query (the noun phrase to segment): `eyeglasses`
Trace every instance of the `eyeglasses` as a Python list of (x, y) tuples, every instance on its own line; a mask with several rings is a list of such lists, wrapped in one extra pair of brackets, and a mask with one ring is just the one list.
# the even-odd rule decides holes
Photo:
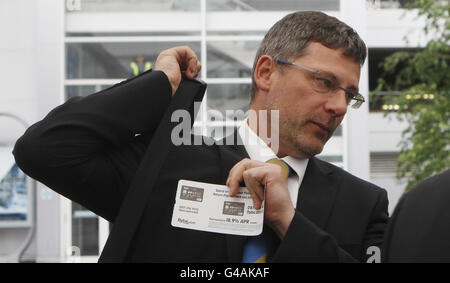
[(304, 70), (311, 72), (313, 75), (312, 85), (314, 90), (320, 93), (331, 95), (335, 93), (339, 89), (345, 90), (346, 100), (348, 105), (355, 109), (359, 108), (365, 101), (364, 97), (354, 89), (350, 89), (344, 88), (338, 85), (338, 82), (333, 76), (326, 74), (320, 72), (301, 65), (280, 59), (275, 59), (275, 62), (282, 64), (291, 65)]

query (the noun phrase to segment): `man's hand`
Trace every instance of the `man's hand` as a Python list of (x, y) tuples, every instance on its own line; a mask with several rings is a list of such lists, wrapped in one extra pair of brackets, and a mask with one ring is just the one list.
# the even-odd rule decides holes
[(265, 220), (268, 224), (276, 233), (282, 239), (286, 233), (293, 218), (295, 213), (295, 209), (290, 198), (287, 186), (287, 182), (280, 166), (273, 164), (260, 162), (252, 160), (246, 158), (236, 164), (230, 171), (226, 184), (230, 189), (230, 196), (235, 196), (238, 191), (239, 185), (243, 180), (252, 197), (255, 209), (260, 209), (265, 198), (265, 209), (264, 214)]
[(175, 47), (162, 51), (157, 58), (155, 65), (154, 70), (159, 70), (164, 72), (167, 76), (171, 85), (172, 89), (172, 96), (176, 91), (181, 81), (182, 76), (182, 72), (184, 72), (186, 76), (191, 79), (196, 77), (199, 73), (201, 69), (201, 65), (196, 55), (192, 49), (187, 46), (178, 46), (180, 47)]

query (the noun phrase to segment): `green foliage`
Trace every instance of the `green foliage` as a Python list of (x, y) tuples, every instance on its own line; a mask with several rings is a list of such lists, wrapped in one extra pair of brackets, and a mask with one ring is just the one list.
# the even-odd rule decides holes
[(380, 78), (377, 90), (384, 90), (392, 93), (386, 97), (387, 103), (399, 105), (397, 117), (408, 122), (408, 127), (403, 133), (401, 144), (401, 151), (397, 161), (398, 165), (397, 177), (401, 178), (408, 177), (407, 191), (425, 179), (446, 169), (450, 168), (450, 48), (450, 1), (417, 0), (410, 4), (408, 8), (418, 11), (419, 15), (426, 18), (426, 25), (423, 32), (431, 38), (423, 50), (416, 52), (397, 52), (385, 59), (381, 66), (384, 72), (382, 78)]

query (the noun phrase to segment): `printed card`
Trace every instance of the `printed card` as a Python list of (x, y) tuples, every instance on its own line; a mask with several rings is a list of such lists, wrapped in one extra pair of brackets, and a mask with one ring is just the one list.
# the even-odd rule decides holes
[(213, 184), (184, 180), (180, 180), (178, 184), (171, 225), (175, 227), (212, 232), (219, 233), (251, 236), (258, 235), (262, 232), (264, 216), (264, 202), (260, 210), (256, 210), (253, 206), (253, 201), (249, 192), (244, 186), (240, 188), (238, 194), (234, 197), (229, 197), (229, 188), (224, 185)]

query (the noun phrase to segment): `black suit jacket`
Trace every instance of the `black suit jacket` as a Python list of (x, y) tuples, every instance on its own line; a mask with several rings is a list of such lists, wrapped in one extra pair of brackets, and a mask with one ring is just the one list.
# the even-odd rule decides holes
[[(14, 151), (17, 164), (29, 175), (61, 194), (81, 204), (114, 224), (100, 260), (104, 262), (126, 261), (133, 262), (189, 262), (240, 262), (243, 248), (247, 237), (175, 228), (170, 225), (178, 179), (184, 179), (221, 184), (225, 184), (229, 170), (235, 163), (248, 156), (243, 145), (221, 145), (206, 139), (203, 145), (170, 146), (164, 160), (153, 160), (153, 156), (144, 153), (155, 141), (154, 133), (158, 127), (166, 127), (159, 122), (171, 111), (171, 88), (163, 72), (149, 71), (137, 77), (85, 98), (76, 97), (51, 111), (43, 120), (35, 124), (17, 141)], [(337, 167), (311, 157), (300, 189), (296, 214), (284, 238), (271, 258), (275, 262), (328, 262), (365, 261), (367, 247), (381, 245), (388, 216), (386, 191), (357, 178)]]
[(429, 178), (403, 195), (396, 207), (388, 225), (383, 252), (383, 262), (450, 262), (450, 170), (447, 170), (442, 173)]

